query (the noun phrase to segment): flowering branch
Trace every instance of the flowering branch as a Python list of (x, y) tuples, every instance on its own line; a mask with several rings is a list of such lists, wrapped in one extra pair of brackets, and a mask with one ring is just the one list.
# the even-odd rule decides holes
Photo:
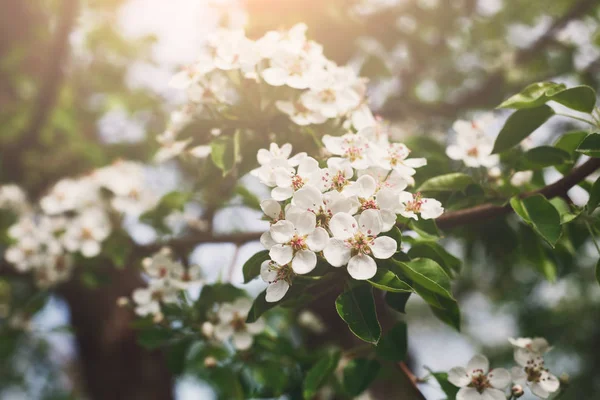
[[(465, 209), (446, 213), (435, 220), (437, 224), (441, 229), (451, 229), (460, 226), (489, 220), (512, 212), (512, 208), (507, 204), (503, 206), (491, 204), (488, 203)], [(580, 166), (572, 170), (570, 174), (566, 175), (555, 183), (546, 186), (536, 191), (523, 193), (520, 197), (523, 198), (532, 196), (536, 194), (541, 194), (550, 199), (559, 196), (565, 195), (569, 190), (595, 171), (600, 167), (600, 159), (592, 158)]]

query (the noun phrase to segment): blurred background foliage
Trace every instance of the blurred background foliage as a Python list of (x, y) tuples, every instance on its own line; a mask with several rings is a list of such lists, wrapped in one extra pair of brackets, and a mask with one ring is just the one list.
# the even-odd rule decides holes
[[(324, 45), (326, 55), (341, 64), (350, 63), (370, 79), (370, 94), (375, 111), (392, 122), (393, 134), (431, 162), (416, 175), (417, 182), (451, 169), (440, 145), (454, 119), (470, 117), (476, 110), (489, 110), (531, 82), (546, 80), (585, 84), (600, 89), (599, 3), (593, 0), (490, 0), (316, 1), (249, 0), (240, 2), (220, 1), (212, 14), (198, 15), (197, 28), (217, 23), (235, 24), (238, 9), (247, 10), (249, 36), (257, 37), (266, 31), (305, 21), (310, 37)], [(174, 99), (151, 84), (137, 85), (131, 74), (167, 80), (169, 75), (150, 74), (151, 67), (173, 68), (155, 55), (156, 35), (132, 37), (123, 33), (122, 9), (128, 2), (124, 0), (5, 0), (0, 7), (0, 183), (18, 182), (34, 199), (61, 177), (78, 175), (121, 158), (150, 162), (157, 146), (154, 137), (164, 129)], [(555, 347), (550, 363), (571, 375), (571, 386), (563, 399), (593, 399), (600, 390), (600, 323), (600, 292), (592, 271), (596, 261), (585, 225), (570, 224), (555, 252), (530, 240), (531, 232), (511, 217), (462, 228), (443, 241), (447, 248), (466, 262), (454, 290), (464, 312), (463, 332), (474, 347), (483, 347), (495, 363), (504, 364), (513, 356), (510, 347), (495, 339), (494, 330), (522, 336), (546, 336)], [(27, 279), (16, 278), (4, 267), (0, 290), (0, 398), (78, 399), (90, 389), (82, 387), (76, 360), (58, 360), (52, 356), (48, 334), (25, 329), (48, 301), (59, 301), (49, 292), (38, 292)], [(237, 193), (235, 180), (227, 184), (211, 178), (215, 170), (187, 171), (206, 193), (213, 208), (224, 204)], [(426, 336), (427, 340), (448, 340), (448, 347), (457, 339), (431, 320), (425, 304), (415, 303), (409, 315), (409, 325), (429, 326), (435, 334)], [(553, 136), (579, 127), (561, 122), (552, 124), (540, 140), (550, 141)], [(429, 346), (425, 340), (411, 342), (416, 371), (427, 358), (417, 348)], [(123, 121), (133, 125), (140, 135), (115, 140), (110, 133), (128, 126)], [(136, 18), (144, 19), (145, 5), (141, 3)], [(28, 395), (15, 398), (15, 387)], [(551, 280), (542, 282), (540, 271)], [(254, 160), (250, 149), (244, 158)], [(462, 364), (453, 359), (448, 366)], [(11, 221), (1, 221), (3, 228)]]

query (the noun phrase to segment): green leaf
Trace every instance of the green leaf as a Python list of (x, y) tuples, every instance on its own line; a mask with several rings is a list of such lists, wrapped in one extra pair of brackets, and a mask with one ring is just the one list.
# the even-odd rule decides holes
[(233, 136), (220, 136), (212, 141), (210, 145), (211, 147), (211, 159), (216, 166), (223, 171), (223, 176), (227, 175), (234, 167), (239, 157), (240, 149), (240, 135), (238, 130)]
[(331, 375), (337, 366), (341, 355), (339, 351), (337, 351), (326, 355), (322, 358), (308, 371), (303, 384), (303, 398), (306, 400), (311, 400), (314, 396), (319, 388), (324, 384)]
[(554, 247), (562, 233), (560, 215), (554, 206), (543, 196), (538, 194), (521, 200), (517, 197), (513, 197), (510, 202), (513, 209), (522, 220), (529, 225), (553, 247)]
[(565, 84), (557, 84), (553, 82), (540, 82), (529, 85), (518, 94), (511, 97), (502, 103), (498, 108), (527, 109), (540, 106), (551, 100), (561, 104), (571, 109), (582, 112), (589, 113), (594, 109), (596, 98), (595, 92), (591, 87), (582, 85), (570, 88), (566, 88)]
[(575, 131), (566, 133), (559, 137), (554, 144), (554, 147), (558, 148), (567, 152), (573, 158), (575, 151), (581, 143), (590, 132), (584, 131)]
[(301, 297), (306, 290), (306, 285), (303, 285), (299, 282), (295, 282), (290, 287), (284, 298), (276, 302), (266, 302), (266, 290), (262, 292), (256, 297), (248, 314), (246, 321), (248, 323), (256, 322), (256, 320), (266, 312), (279, 305), (293, 304), (294, 301), (299, 300), (306, 302), (307, 300)]
[(381, 328), (377, 318), (371, 285), (361, 284), (340, 294), (336, 300), (336, 309), (341, 318), (347, 323), (351, 331), (359, 338), (367, 342), (375, 344), (379, 341), (381, 334)]
[(415, 220), (411, 219), (408, 225), (424, 239), (429, 240), (438, 240), (441, 235), (439, 230), (434, 219), (429, 219), (425, 220), (420, 218), (419, 220)]
[(408, 284), (401, 279), (385, 265), (387, 260), (378, 260), (378, 266), (377, 271), (374, 277), (368, 280), (368, 282), (375, 287), (381, 290), (392, 292), (411, 292), (412, 290), (409, 284)]
[(521, 242), (520, 240), (521, 249), (525, 259), (540, 272), (541, 272), (548, 281), (555, 282), (557, 274), (556, 269), (556, 264), (550, 259), (537, 235), (530, 227), (524, 227), (521, 231)]
[(251, 192), (244, 186), (238, 185), (235, 189), (235, 193), (240, 196), (244, 205), (250, 208), (257, 210), (261, 210), (259, 198)]
[(440, 295), (443, 297), (453, 300), (453, 296), (451, 292), (450, 279), (442, 267), (433, 260), (425, 258), (421, 258), (419, 259), (415, 259), (409, 262), (401, 262), (394, 260), (394, 262), (413, 283), (413, 288), (417, 284), (432, 292)]
[(600, 157), (600, 134), (596, 133), (592, 133), (585, 138), (579, 145), (576, 151), (591, 157), (598, 158)]
[(190, 200), (192, 195), (190, 192), (173, 191), (164, 195), (153, 209), (146, 212), (140, 216), (140, 221), (141, 221), (150, 225), (156, 229), (164, 233), (170, 231), (164, 221), (166, 217), (174, 211), (182, 211), (186, 203)]
[(540, 146), (527, 151), (524, 155), (524, 159), (519, 167), (522, 170), (529, 170), (545, 168), (545, 167), (559, 165), (567, 163), (571, 161), (571, 157), (569, 153), (561, 149), (550, 146)]
[(414, 258), (418, 258), (422, 257), (431, 259), (438, 263), (449, 275), (460, 272), (461, 266), (461, 261), (457, 258), (445, 250), (442, 246), (435, 242), (428, 241), (414, 242), (411, 248), (408, 252), (409, 257)]
[(122, 230), (114, 231), (102, 245), (102, 251), (112, 262), (116, 268), (124, 268), (133, 249), (133, 244), (129, 236)]
[(463, 191), (471, 184), (475, 183), (472, 177), (463, 173), (452, 173), (438, 176), (431, 178), (424, 182), (417, 190), (419, 192), (448, 192)]
[[(458, 331), (460, 331), (461, 316), (460, 311), (458, 304), (455, 300), (450, 300), (443, 298), (437, 297), (438, 305), (429, 304), (431, 309), (435, 316), (443, 322), (452, 327)], [(417, 289), (418, 293), (423, 297), (423, 291)]]
[(244, 283), (247, 283), (255, 278), (259, 276), (262, 263), (270, 259), (268, 250), (263, 250), (253, 255), (244, 263), (243, 268)]
[(436, 379), (445, 395), (447, 396), (447, 400), (455, 400), (458, 392), (460, 388), (454, 385), (448, 381), (448, 374), (445, 372), (436, 372), (430, 371), (431, 375)]
[(393, 362), (398, 362), (406, 359), (408, 345), (407, 338), (407, 326), (405, 322), (398, 322), (382, 337), (376, 348), (376, 355), (382, 359)]
[(147, 349), (151, 350), (165, 345), (173, 336), (175, 332), (171, 329), (164, 328), (159, 326), (153, 326), (139, 332), (137, 338), (139, 344)]
[(401, 313), (405, 313), (406, 304), (409, 298), (410, 298), (411, 292), (387, 292), (384, 297), (385, 301), (386, 301), (387, 305), (396, 311)]
[(596, 101), (596, 93), (591, 87), (582, 85), (563, 90), (551, 96), (550, 99), (559, 103), (571, 109), (586, 113), (590, 113), (593, 111)]
[(382, 365), (377, 360), (362, 358), (355, 358), (348, 363), (344, 369), (343, 374), (343, 387), (345, 392), (352, 397), (356, 397), (366, 390), (377, 376)]
[(552, 82), (537, 82), (529, 85), (519, 93), (512, 96), (497, 107), (498, 108), (505, 108), (520, 109), (537, 107), (545, 104), (548, 100), (546, 93), (548, 91), (554, 91), (564, 89), (567, 87), (563, 84), (559, 84)]
[(557, 197), (550, 200), (550, 202), (556, 209), (559, 213), (560, 217), (561, 225), (570, 222), (575, 219), (581, 214), (581, 210), (573, 211), (567, 202), (563, 198)]
[(600, 260), (599, 260), (596, 265), (595, 270), (595, 274), (597, 282), (600, 284)]
[(555, 113), (548, 105), (543, 105), (535, 108), (520, 109), (513, 113), (507, 120), (496, 139), (492, 153), (495, 154), (505, 151), (517, 145), (550, 118)]
[(592, 212), (597, 208), (600, 203), (600, 178), (598, 178), (594, 183), (589, 193), (589, 199), (587, 204), (587, 208), (588, 212)]

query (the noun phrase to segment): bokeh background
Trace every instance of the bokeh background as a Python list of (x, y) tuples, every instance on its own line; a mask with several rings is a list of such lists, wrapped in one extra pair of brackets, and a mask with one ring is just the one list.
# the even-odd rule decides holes
[[(19, 182), (33, 196), (39, 195), (60, 177), (79, 174), (121, 158), (148, 161), (148, 182), (161, 194), (180, 185), (182, 178), (175, 165), (154, 166), (151, 156), (158, 146), (154, 137), (164, 129), (170, 111), (183, 101), (181, 94), (167, 86), (171, 75), (186, 63), (194, 61), (199, 44), (218, 26), (245, 27), (251, 36), (305, 21), (309, 36), (324, 45), (326, 55), (341, 64), (349, 63), (368, 78), (371, 103), (380, 116), (391, 121), (393, 136), (422, 149), (447, 140), (452, 122), (490, 109), (531, 82), (546, 80), (600, 87), (600, 4), (594, 0), (357, 0), (249, 0), (245, 1), (159, 0), (4, 0), (0, 6), (0, 183)], [(475, 352), (484, 351), (498, 365), (509, 364), (512, 355), (507, 336), (546, 336), (555, 347), (547, 361), (554, 372), (570, 374), (571, 387), (563, 399), (591, 400), (600, 396), (600, 288), (594, 278), (594, 247), (573, 231), (571, 248), (561, 248), (549, 260), (557, 266), (559, 278), (552, 283), (543, 280), (534, 267), (515, 255), (523, 244), (510, 228), (511, 220), (469, 227), (459, 239), (445, 241), (446, 249), (465, 260), (464, 270), (454, 289), (463, 311), (463, 332), (455, 332), (435, 319), (419, 299), (411, 298), (407, 308), (411, 367), (417, 376), (426, 376), (426, 366), (438, 371), (464, 364)], [(11, 335), (0, 335), (0, 399), (84, 399), (91, 388), (84, 387), (81, 374), (82, 353), (68, 324), (73, 311), (73, 294), (57, 292), (38, 301), (26, 281), (14, 285), (9, 303), (6, 282), (17, 278), (0, 268), (0, 330), (11, 330)], [(213, 265), (233, 265), (231, 282), (242, 285), (241, 264), (261, 246), (256, 242), (238, 248), (228, 244), (201, 245), (193, 252), (192, 261), (205, 267), (208, 281), (220, 278)], [(215, 215), (215, 227), (224, 231), (264, 229), (258, 214), (241, 207), (231, 207)], [(212, 391), (196, 377), (183, 375), (173, 381), (176, 399), (212, 399)], [(567, 130), (581, 127), (560, 119), (534, 135), (533, 140), (542, 143)], [(133, 221), (128, 229), (140, 243), (154, 241), (154, 231)], [(442, 399), (444, 394), (431, 383), (421, 387), (428, 399)], [(585, 191), (574, 188), (570, 194), (575, 203), (586, 203)], [(97, 289), (96, 302), (114, 302)], [(561, 176), (555, 171), (545, 172), (547, 183)], [(263, 285), (255, 281), (249, 291), (257, 293)], [(256, 191), (258, 185), (250, 179), (245, 183)], [(28, 310), (19, 314), (8, 311), (13, 308)], [(100, 326), (104, 314), (98, 310)], [(102, 307), (90, 306), (89, 313)]]

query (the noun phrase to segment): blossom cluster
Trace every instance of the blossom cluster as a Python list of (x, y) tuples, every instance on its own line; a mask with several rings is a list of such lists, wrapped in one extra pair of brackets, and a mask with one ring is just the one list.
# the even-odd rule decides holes
[(319, 255), (334, 267), (347, 266), (348, 273), (356, 280), (372, 279), (378, 268), (375, 259), (389, 259), (397, 250), (396, 240), (382, 234), (389, 231), (396, 225), (397, 215), (417, 220), (437, 218), (444, 212), (441, 203), (434, 199), (425, 198), (419, 193), (404, 191), (413, 180), (416, 168), (426, 165), (426, 159), (409, 157), (410, 151), (404, 144), (390, 142), (386, 131), (376, 124), (337, 137), (325, 135), (322, 142), (330, 156), (321, 167), (317, 160), (302, 152), (291, 157), (292, 148), (289, 143), (282, 146), (272, 143), (269, 150), (260, 149), (257, 156), (260, 167), (250, 172), (271, 189), (271, 198), (261, 203), (262, 210), (271, 223), (270, 229), (262, 235), (261, 242), (269, 251), (270, 259), (261, 265), (261, 277), (269, 283), (265, 299), (270, 302), (281, 300), (296, 274), (307, 274), (316, 267)]
[[(162, 161), (186, 152), (197, 157), (205, 157), (211, 150), (205, 145), (187, 149), (190, 139), (178, 139), (178, 132), (195, 118), (213, 118), (222, 114), (233, 106), (243, 103), (253, 104), (261, 112), (271, 116), (285, 114), (297, 125), (321, 124), (331, 119), (351, 117), (353, 113), (364, 107), (366, 84), (351, 68), (337, 65), (324, 56), (322, 46), (306, 38), (306, 25), (298, 24), (286, 31), (270, 31), (257, 40), (248, 39), (242, 30), (219, 29), (208, 37), (196, 62), (186, 67), (172, 78), (171, 86), (186, 91), (187, 101), (180, 110), (174, 112), (167, 130), (157, 138), (162, 147), (157, 158)], [(255, 91), (248, 85), (256, 85)]]
[(24, 203), (25, 194), (11, 185), (3, 186), (1, 192), (3, 196), (2, 206), (18, 212), (18, 221), (8, 229), (8, 235), (15, 242), (5, 251), (5, 259), (21, 272), (32, 272), (38, 285), (45, 287), (67, 279), (71, 274), (73, 263), (71, 254), (78, 253), (87, 258), (95, 257), (100, 254), (103, 242), (108, 238), (113, 229), (112, 217), (123, 213), (138, 214), (152, 206), (155, 200), (154, 195), (144, 187), (143, 170), (139, 163), (120, 161), (109, 166), (98, 169), (87, 175), (76, 179), (67, 178), (59, 181), (40, 199), (37, 207), (15, 203), (19, 200)]
[(202, 275), (200, 267), (196, 265), (192, 265), (187, 268), (179, 262), (174, 260), (170, 248), (163, 248), (158, 252), (150, 257), (145, 258), (142, 262), (143, 271), (147, 279), (147, 286), (134, 290), (132, 297), (135, 307), (136, 314), (142, 316), (153, 316), (153, 319), (158, 322), (164, 317), (161, 308), (161, 304), (173, 304), (178, 302), (178, 296), (181, 291), (201, 282)]
[(489, 361), (484, 355), (475, 355), (468, 363), (466, 367), (456, 367), (451, 369), (448, 374), (448, 380), (460, 389), (456, 396), (456, 400), (480, 400), (484, 399), (497, 400), (506, 400), (505, 390), (512, 382), (510, 398), (520, 398), (524, 393), (524, 387), (528, 386), (533, 394), (540, 398), (545, 399), (560, 389), (560, 382), (544, 365), (543, 355), (552, 348), (544, 338), (521, 338), (515, 339), (509, 338), (510, 343), (514, 346), (514, 358), (518, 366), (513, 367), (510, 372), (503, 368), (489, 369)]
[[(453, 129), (456, 133), (456, 142), (448, 146), (446, 150), (447, 156), (451, 159), (463, 162), (465, 166), (472, 168), (478, 168), (482, 167), (487, 169), (490, 178), (496, 179), (501, 176), (500, 163), (500, 157), (496, 154), (492, 154), (494, 144), (494, 140), (493, 136), (488, 134), (489, 130), (496, 122), (494, 115), (490, 113), (486, 113), (480, 117), (471, 121), (461, 120), (454, 121)], [(527, 171), (518, 171), (513, 173), (510, 179), (511, 186), (521, 186), (530, 182), (533, 176), (533, 172), (529, 170)], [(527, 140), (526, 140), (521, 143), (521, 147), (525, 150), (530, 146)]]
[(235, 349), (243, 351), (249, 349), (252, 345), (254, 341), (254, 336), (260, 334), (265, 328), (265, 321), (261, 318), (252, 323), (247, 323), (246, 320), (253, 303), (250, 299), (241, 297), (230, 303), (223, 303), (218, 305), (211, 321), (204, 322), (202, 326), (202, 332), (205, 337), (209, 339), (213, 339), (225, 343), (230, 341)]

